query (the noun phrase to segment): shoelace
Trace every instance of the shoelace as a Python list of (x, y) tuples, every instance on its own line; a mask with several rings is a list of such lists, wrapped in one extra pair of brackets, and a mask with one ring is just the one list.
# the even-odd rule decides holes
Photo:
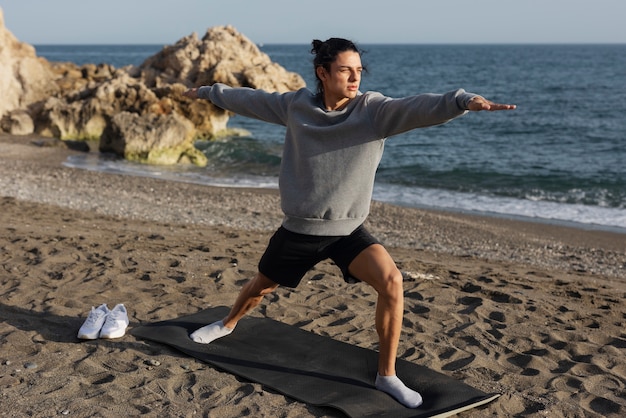
[(93, 324), (95, 323), (101, 318), (107, 315), (106, 313), (99, 310), (96, 310), (89, 315), (86, 322), (89, 324)]
[(113, 310), (110, 314), (109, 312), (109, 318), (111, 318), (113, 320), (119, 320), (124, 318), (124, 313), (120, 311), (113, 312)]

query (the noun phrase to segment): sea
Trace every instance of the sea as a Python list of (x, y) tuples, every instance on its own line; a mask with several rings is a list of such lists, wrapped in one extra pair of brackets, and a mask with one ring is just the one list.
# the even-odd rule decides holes
[[(423, 93), (442, 93), (459, 87), (497, 102), (517, 104), (517, 110), (502, 112), (473, 112), (443, 125), (411, 131), (388, 139), (377, 176), (373, 199), (399, 205), (561, 224), (587, 229), (599, 229), (626, 233), (626, 44), (543, 45), (408, 45), (374, 44), (362, 45), (365, 70), (360, 89), (378, 91), (392, 98)], [(70, 158), (65, 164), (71, 167), (227, 187), (276, 188), (285, 128), (238, 116), (229, 120), (230, 127), (246, 130), (250, 134), (219, 141), (196, 143), (209, 159), (208, 167), (158, 167), (132, 163), (107, 155), (95, 153)], [(164, 45), (35, 45), (37, 54), (51, 61), (67, 61), (77, 63), (107, 63), (117, 67), (141, 64), (145, 59), (161, 50)], [(311, 90), (315, 88), (309, 45), (284, 44), (258, 45), (275, 62), (301, 75)]]

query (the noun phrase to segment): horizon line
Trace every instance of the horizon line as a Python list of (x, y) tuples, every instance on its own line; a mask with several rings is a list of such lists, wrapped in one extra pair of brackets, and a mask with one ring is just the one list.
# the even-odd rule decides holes
[[(598, 42), (594, 41), (584, 42), (576, 41), (578, 42), (359, 42), (358, 45), (409, 45), (440, 46), (487, 45), (498, 45), (502, 46), (511, 45), (626, 45), (626, 41), (608, 41)], [(127, 46), (135, 46), (142, 45), (146, 46), (167, 45), (175, 45), (175, 43), (146, 43), (142, 42), (134, 43), (102, 43), (98, 42), (94, 43), (37, 43), (22, 42), (35, 46)], [(254, 42), (256, 46), (271, 45), (289, 45), (298, 46), (311, 44), (308, 42), (304, 43), (294, 42)]]

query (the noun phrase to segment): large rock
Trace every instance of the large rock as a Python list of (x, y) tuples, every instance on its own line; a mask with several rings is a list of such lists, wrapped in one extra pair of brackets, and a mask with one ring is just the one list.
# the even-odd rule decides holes
[[(132, 74), (140, 79), (148, 86), (157, 88), (169, 85), (180, 85), (180, 93), (186, 88), (222, 83), (235, 87), (249, 87), (274, 92), (294, 91), (305, 86), (303, 78), (296, 73), (286, 71), (282, 66), (272, 62), (268, 55), (262, 52), (254, 43), (231, 26), (220, 26), (208, 29), (202, 40), (194, 33), (179, 40), (176, 44), (164, 47), (161, 51), (145, 60), (138, 68), (131, 70)], [(175, 110), (193, 122), (196, 129), (196, 137), (207, 139), (237, 134), (227, 129), (228, 113), (206, 101), (193, 100), (178, 96), (178, 102)]]
[(57, 92), (59, 89), (55, 82), (55, 75), (46, 60), (36, 56), (34, 47), (25, 43), (19, 42), (12, 33), (5, 28), (2, 9), (0, 9), (0, 121), (11, 112), (17, 110), (23, 110), (13, 115), (8, 115), (9, 120), (4, 119), (3, 126), (15, 126), (14, 122), (16, 117), (22, 120), (16, 133), (25, 134), (33, 133), (27, 128), (33, 124), (23, 120), (27, 116), (23, 112), (27, 110), (28, 106)]
[(231, 26), (220, 26), (209, 29), (200, 41), (195, 33), (181, 39), (174, 45), (163, 48), (160, 52), (149, 58), (139, 67), (141, 77), (148, 86), (159, 86), (165, 84), (181, 83), (189, 87), (208, 85), (219, 82), (235, 87), (240, 86), (280, 92), (293, 91), (305, 86), (303, 78), (298, 74), (286, 71), (283, 67), (271, 61), (270, 57), (261, 51), (254, 43)]
[(0, 120), (0, 130), (8, 133), (12, 135), (26, 135), (34, 133), (34, 124), (30, 115), (27, 111), (20, 109), (14, 110), (5, 113)]
[(101, 151), (113, 152), (129, 160), (158, 165), (170, 165), (182, 163), (204, 166), (208, 163), (205, 155), (193, 146), (193, 126), (191, 122), (175, 113), (168, 115), (149, 114), (141, 115), (124, 111), (115, 115), (102, 136), (100, 144)]

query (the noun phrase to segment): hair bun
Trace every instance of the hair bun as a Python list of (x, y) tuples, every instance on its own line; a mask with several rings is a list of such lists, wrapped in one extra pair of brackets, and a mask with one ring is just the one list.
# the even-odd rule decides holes
[(321, 48), (324, 43), (323, 41), (316, 39), (315, 38), (312, 42), (312, 49), (311, 51), (313, 54), (317, 54)]

